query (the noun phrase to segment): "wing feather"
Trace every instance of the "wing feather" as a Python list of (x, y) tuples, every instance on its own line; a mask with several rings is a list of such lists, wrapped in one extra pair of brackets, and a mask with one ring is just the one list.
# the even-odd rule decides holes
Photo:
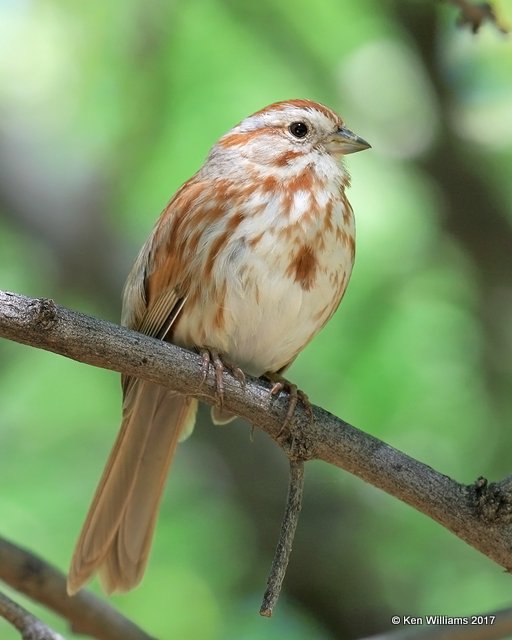
[[(107, 591), (128, 590), (140, 581), (147, 561), (159, 506), (169, 468), (178, 442), (191, 433), (195, 420), (197, 400), (179, 395), (163, 387), (128, 376), (123, 376), (123, 423), (90, 508), (73, 556), (68, 582), (68, 593), (75, 593), (97, 570)], [(186, 255), (188, 234), (176, 233), (176, 228), (194, 213), (199, 190), (193, 178), (179, 190), (162, 214), (150, 237), (140, 252), (128, 277), (123, 294), (122, 324), (159, 339), (170, 339), (174, 324), (183, 312), (187, 297), (186, 285), (189, 265)]]

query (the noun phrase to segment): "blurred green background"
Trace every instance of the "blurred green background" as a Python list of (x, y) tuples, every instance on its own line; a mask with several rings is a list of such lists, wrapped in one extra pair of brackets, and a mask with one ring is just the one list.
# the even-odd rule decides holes
[[(215, 139), (245, 116), (273, 101), (299, 96), (325, 102), (343, 115), (349, 127), (371, 142), (374, 150), (347, 159), (354, 180), (350, 193), (358, 224), (357, 260), (350, 287), (337, 315), (294, 364), (289, 375), (319, 405), (464, 483), (483, 475), (495, 481), (512, 470), (512, 259), (512, 42), (489, 25), (476, 36), (456, 26), (457, 10), (433, 1), (333, 0), (172, 0), (168, 1), (118, 0), (69, 3), (62, 0), (0, 0), (0, 288), (54, 299), (63, 304), (114, 321), (119, 318), (121, 286), (136, 254), (169, 196), (199, 167)], [(213, 427), (205, 410), (193, 437), (180, 447), (167, 490), (148, 572), (137, 591), (112, 598), (115, 605), (156, 637), (188, 640), (354, 638), (390, 627), (391, 614), (468, 615), (510, 604), (511, 578), (489, 560), (422, 515), (347, 474), (318, 462), (307, 464), (305, 504), (282, 597), (272, 620), (257, 616), (280, 522), (287, 484), (287, 461), (267, 437), (240, 421), (224, 428)], [(0, 533), (66, 570), (85, 513), (119, 424), (119, 376), (3, 340), (0, 345)], [(67, 627), (54, 616), (29, 603), (30, 608), (63, 632)], [(494, 3), (502, 18), (512, 24), (511, 2)], [(19, 637), (1, 620), (0, 638)]]

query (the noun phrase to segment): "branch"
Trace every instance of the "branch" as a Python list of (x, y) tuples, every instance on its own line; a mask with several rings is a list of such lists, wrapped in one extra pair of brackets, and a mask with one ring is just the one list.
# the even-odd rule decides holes
[[(285, 451), (291, 459), (302, 460), (319, 459), (344, 469), (429, 516), (508, 571), (512, 570), (512, 477), (497, 483), (488, 483), (484, 478), (471, 485), (460, 484), (370, 435), (363, 432), (318, 407), (312, 407), (313, 416), (299, 403), (287, 430), (291, 435), (284, 439), (279, 437), (287, 409), (287, 398), (283, 395), (270, 400), (268, 383), (248, 376), (244, 388), (229, 372), (224, 372), (224, 409), (241, 416), (268, 433)], [(121, 372), (167, 386), (181, 393), (197, 397), (211, 404), (215, 402), (215, 376), (210, 372), (203, 381), (200, 355), (121, 327), (59, 306), (49, 299), (33, 299), (17, 294), (0, 292), (0, 336), (25, 344), (51, 351), (87, 364)]]
[[(66, 576), (58, 570), (27, 550), (21, 548), (0, 537), (0, 578), (11, 587), (46, 606), (68, 620), (72, 631), (102, 640), (153, 640), (151, 637), (105, 602), (90, 592), (83, 590), (71, 598), (66, 593)], [(57, 640), (57, 636), (46, 637)]]
[(302, 505), (304, 481), (304, 466), (303, 461), (290, 460), (290, 475), (287, 504), (275, 553), (260, 611), (260, 615), (270, 617), (279, 597), (291, 553), (293, 541)]
[(0, 592), (0, 615), (19, 631), (23, 640), (63, 640), (62, 636), (53, 631), (32, 614), (22, 607)]
[(476, 4), (472, 4), (469, 0), (446, 0), (459, 8), (460, 12), (458, 23), (461, 26), (469, 25), (474, 35), (478, 32), (484, 22), (489, 22), (495, 26), (501, 33), (507, 34), (509, 31), (498, 19), (491, 2), (480, 2)]

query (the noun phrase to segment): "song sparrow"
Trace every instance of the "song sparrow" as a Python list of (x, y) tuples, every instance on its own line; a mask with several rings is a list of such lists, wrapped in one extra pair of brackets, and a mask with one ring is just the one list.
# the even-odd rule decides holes
[[(306, 100), (290, 100), (270, 105), (244, 120), (216, 142), (200, 170), (180, 188), (167, 205), (136, 260), (124, 289), (122, 323), (132, 329), (188, 348), (207, 349), (255, 376), (282, 373), (336, 311), (349, 281), (355, 252), (353, 211), (344, 192), (350, 178), (341, 161), (343, 155), (368, 148), (369, 144), (344, 127), (343, 121), (328, 107)], [(106, 592), (129, 590), (141, 580), (146, 565), (165, 481), (178, 442), (192, 433), (198, 401), (152, 383), (124, 376), (122, 380), (124, 397), (122, 426), (93, 500), (75, 550), (68, 579), (68, 593), (73, 594), (98, 570)], [(214, 422), (230, 420), (220, 407), (212, 410)]]

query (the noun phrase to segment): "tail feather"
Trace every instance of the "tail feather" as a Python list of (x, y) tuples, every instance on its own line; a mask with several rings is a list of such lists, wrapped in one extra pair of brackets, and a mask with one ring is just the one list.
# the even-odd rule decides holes
[(160, 502), (171, 462), (180, 437), (192, 431), (197, 407), (197, 400), (175, 394), (164, 387), (144, 381), (135, 380), (128, 385), (124, 405), (122, 426), (95, 494), (73, 556), (68, 579), (68, 594), (76, 593), (98, 570), (106, 592), (129, 590), (136, 585), (142, 577), (147, 562)]

